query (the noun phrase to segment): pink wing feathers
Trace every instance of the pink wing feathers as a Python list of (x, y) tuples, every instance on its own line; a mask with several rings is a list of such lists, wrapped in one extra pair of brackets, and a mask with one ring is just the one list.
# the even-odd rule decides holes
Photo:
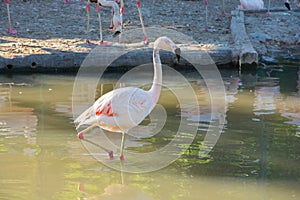
[(96, 124), (102, 128), (111, 131), (119, 132), (122, 131), (127, 131), (133, 127), (138, 125), (152, 110), (156, 103), (148, 92), (138, 88), (127, 87), (125, 88), (120, 88), (112, 91), (102, 96), (87, 110), (78, 117), (75, 121), (75, 123), (79, 123), (78, 128), (82, 125), (86, 124), (87, 125)]

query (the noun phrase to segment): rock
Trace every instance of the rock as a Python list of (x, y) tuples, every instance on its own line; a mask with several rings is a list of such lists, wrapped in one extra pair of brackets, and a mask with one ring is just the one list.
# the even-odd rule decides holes
[(270, 40), (273, 38), (268, 34), (257, 32), (254, 33), (251, 33), (250, 36), (254, 39), (259, 40), (259, 42), (264, 43), (268, 40)]
[(262, 56), (261, 58), (261, 62), (265, 63), (266, 64), (274, 64), (272, 65), (276, 64), (279, 64), (277, 60), (278, 59), (276, 59), (272, 57), (266, 56)]

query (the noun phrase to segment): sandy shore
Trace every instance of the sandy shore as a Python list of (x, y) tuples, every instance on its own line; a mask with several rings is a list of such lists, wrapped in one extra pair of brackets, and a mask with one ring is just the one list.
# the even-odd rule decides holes
[[(86, 45), (86, 12), (85, 5), (79, 0), (72, 0), (74, 4), (67, 4), (62, 0), (54, 0), (50, 1), (38, 0), (25, 1), (27, 2), (11, 1), (10, 5), (12, 25), (12, 28), (17, 30), (18, 34), (12, 35), (7, 32), (7, 21), (6, 6), (4, 2), (0, 4), (1, 12), (0, 31), (0, 58), (7, 59), (12, 59), (20, 57), (36, 55), (47, 55), (68, 53), (68, 55), (89, 53), (96, 45)], [(196, 1), (179, 0), (174, 3), (174, 0), (154, 0), (152, 1), (142, 1), (142, 10), (144, 21), (146, 27), (163, 27), (170, 30), (179, 32), (195, 41), (200, 43), (202, 48), (210, 50), (220, 48), (226, 48), (230, 49), (234, 48), (234, 43), (232, 40), (230, 26), (231, 16), (227, 14), (224, 18), (221, 14), (222, 8), (221, 0), (209, 1), (208, 12), (209, 13), (208, 22), (209, 28), (214, 31), (209, 33), (205, 31), (205, 6), (202, 0)], [(280, 12), (271, 12), (271, 17), (264, 17), (265, 12), (251, 12), (245, 14), (245, 23), (247, 32), (254, 47), (260, 55), (264, 55), (270, 57), (284, 54), (292, 49), (293, 54), (297, 56), (299, 52), (300, 36), (299, 28), (300, 24), (300, 12), (296, 10), (286, 11), (281, 0), (273, 0), (270, 8), (279, 8), (284, 9)], [(128, 31), (140, 28), (140, 24), (137, 10), (135, 5), (135, 1), (128, 1), (125, 5), (124, 23), (125, 25), (124, 33)], [(103, 32), (104, 40), (117, 42), (117, 38), (112, 38), (113, 31), (108, 29), (111, 17), (111, 12), (110, 8), (102, 8)], [(98, 45), (99, 39), (96, 4), (92, 2), (91, 18), (90, 40)], [(232, 10), (237, 8), (239, 2), (235, 0), (225, 0), (225, 11), (229, 14)], [(142, 41), (143, 35), (141, 31), (132, 38), (132, 42)], [(153, 42), (157, 34), (150, 34), (149, 42)]]

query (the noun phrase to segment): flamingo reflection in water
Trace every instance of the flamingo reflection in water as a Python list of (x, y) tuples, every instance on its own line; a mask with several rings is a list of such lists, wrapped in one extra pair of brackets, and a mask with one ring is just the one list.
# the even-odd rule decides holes
[[(128, 199), (149, 200), (153, 200), (153, 198), (146, 194), (138, 188), (125, 183), (125, 178), (123, 170), (120, 171), (121, 179), (121, 183), (111, 184), (104, 188), (104, 192), (102, 194), (89, 197), (88, 196), (92, 196), (85, 191), (84, 183), (79, 183), (78, 186), (78, 191), (85, 196), (86, 196), (88, 197), (84, 199), (90, 199), (90, 200), (94, 199), (101, 200), (101, 199), (106, 200), (113, 200)], [(120, 163), (121, 165), (121, 169), (122, 167), (122, 163)], [(78, 197), (79, 200), (82, 197)]]
[[(119, 88), (109, 92), (99, 98), (94, 104), (74, 120), (78, 130), (83, 125), (88, 125), (90, 126), (78, 133), (79, 139), (84, 139), (84, 134), (91, 129), (97, 126), (105, 130), (122, 133), (122, 137), (120, 149), (120, 160), (124, 160), (123, 149), (124, 149), (125, 135), (128, 131), (141, 123), (147, 115), (148, 116), (155, 106), (159, 98), (162, 85), (162, 71), (161, 62), (159, 54), (160, 49), (174, 52), (179, 62), (180, 57), (180, 50), (174, 42), (167, 37), (159, 37), (154, 43), (153, 54), (154, 76), (152, 85), (150, 90), (146, 91), (140, 88), (130, 87)], [(113, 152), (103, 148), (109, 155), (109, 158), (113, 158)]]

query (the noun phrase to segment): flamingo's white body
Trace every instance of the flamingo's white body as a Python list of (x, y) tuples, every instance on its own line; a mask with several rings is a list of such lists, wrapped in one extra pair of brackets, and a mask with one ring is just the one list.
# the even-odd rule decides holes
[(255, 10), (262, 9), (264, 8), (264, 4), (263, 0), (240, 0), (241, 8), (244, 9)]
[(83, 125), (89, 125), (89, 127), (79, 133), (78, 136), (80, 139), (84, 139), (83, 134), (90, 129), (96, 126), (112, 132), (122, 132), (122, 137), (120, 159), (124, 160), (123, 153), (125, 134), (132, 128), (136, 126), (143, 121), (146, 116), (150, 113), (156, 104), (159, 98), (162, 84), (162, 71), (159, 53), (160, 49), (172, 51), (178, 55), (180, 55), (180, 50), (168, 37), (159, 37), (154, 43), (153, 57), (154, 73), (153, 83), (150, 90), (146, 91), (139, 88), (131, 87), (119, 88), (107, 93), (99, 98), (92, 106), (82, 113), (75, 121), (77, 125), (77, 129)]

